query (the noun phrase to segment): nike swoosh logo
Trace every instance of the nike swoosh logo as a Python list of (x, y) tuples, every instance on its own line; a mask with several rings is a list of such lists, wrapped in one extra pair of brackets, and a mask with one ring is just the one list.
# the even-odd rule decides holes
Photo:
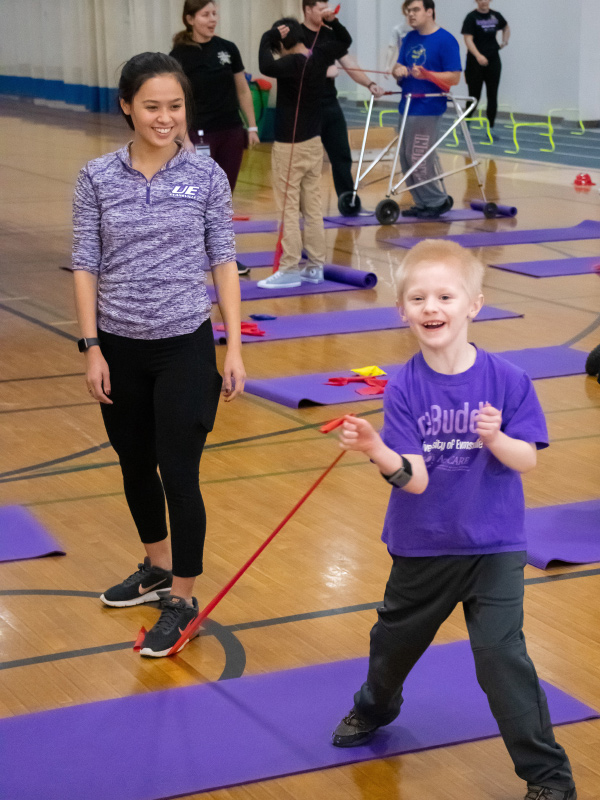
[(165, 582), (161, 580), (153, 585), (152, 585), (148, 587), (144, 587), (140, 584), (138, 588), (139, 594), (142, 595), (150, 591)]

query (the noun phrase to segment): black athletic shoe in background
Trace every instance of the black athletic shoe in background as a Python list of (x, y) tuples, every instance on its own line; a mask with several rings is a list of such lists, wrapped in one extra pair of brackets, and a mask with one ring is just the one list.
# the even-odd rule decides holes
[(418, 206), (411, 206), (411, 207), (403, 209), (400, 211), (402, 217), (412, 217), (417, 216), (420, 211), (425, 209)]
[(242, 264), (238, 261), (236, 261), (237, 267), (237, 271), (239, 276), (244, 276), (249, 274), (250, 272), (250, 268)]
[(138, 570), (123, 581), (109, 589), (100, 596), (101, 601), (107, 605), (115, 607), (124, 607), (133, 606), (143, 603), (159, 601), (162, 597), (157, 593), (161, 590), (167, 590), (171, 588), (173, 576), (171, 572), (158, 567), (152, 566), (150, 559), (146, 557), (143, 563), (138, 565)]
[(180, 644), (174, 652), (179, 652), (187, 643), (199, 633), (198, 629), (188, 635), (186, 633), (190, 625), (198, 616), (199, 612), (197, 600), (193, 597), (193, 607), (189, 606), (184, 598), (173, 595), (161, 598), (161, 616), (157, 622), (146, 635), (140, 649), (140, 655), (152, 657), (160, 657), (167, 656), (172, 648), (181, 640)]
[(533, 785), (528, 783), (527, 786), (527, 793), (524, 800), (577, 800), (577, 793), (575, 788), (566, 791)]
[(443, 214), (451, 210), (453, 206), (453, 198), (450, 195), (439, 207), (430, 207), (423, 209), (421, 209), (414, 215), (421, 219), (437, 219)]

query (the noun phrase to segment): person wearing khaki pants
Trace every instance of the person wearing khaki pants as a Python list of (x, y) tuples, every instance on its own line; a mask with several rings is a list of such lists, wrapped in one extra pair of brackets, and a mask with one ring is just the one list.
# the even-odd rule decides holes
[[(272, 152), (272, 182), (278, 207), (283, 219), (282, 254), (278, 270), (257, 284), (262, 289), (289, 289), (300, 286), (303, 282), (322, 283), (326, 253), (320, 187), (323, 158), (323, 148), (320, 136), (322, 124), (322, 99), (328, 65), (346, 52), (351, 40), (347, 31), (337, 20), (333, 11), (326, 6), (320, 12), (323, 20), (331, 30), (332, 38), (318, 40), (310, 52), (303, 42), (303, 30), (297, 19), (284, 17), (262, 36), (259, 53), (259, 68), (263, 74), (277, 79), (277, 100), (275, 120), (275, 140)], [(303, 241), (308, 257), (307, 265), (300, 269)], [(303, 236), (300, 227), (300, 214), (304, 219)]]
[[(283, 224), (282, 255), (279, 268), (281, 272), (297, 271), (303, 247), (309, 257), (304, 272), (311, 268), (322, 268), (326, 258), (325, 238), (321, 202), (320, 184), (323, 161), (323, 148), (320, 137), (315, 137), (309, 140), (292, 145), (284, 142), (275, 142), (272, 151), (272, 177), (276, 200), (280, 212), (284, 211)], [(303, 236), (300, 227), (298, 209), (304, 220)], [(287, 182), (288, 169), (291, 174)]]

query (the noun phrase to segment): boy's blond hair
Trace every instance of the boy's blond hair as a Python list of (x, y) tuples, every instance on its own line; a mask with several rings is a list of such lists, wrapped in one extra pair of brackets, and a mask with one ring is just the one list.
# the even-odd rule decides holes
[(398, 303), (402, 304), (408, 280), (412, 273), (424, 262), (436, 262), (455, 265), (461, 275), (463, 283), (470, 298), (474, 299), (481, 293), (485, 269), (483, 262), (469, 250), (454, 242), (441, 239), (428, 239), (420, 242), (409, 251), (398, 268), (394, 276)]

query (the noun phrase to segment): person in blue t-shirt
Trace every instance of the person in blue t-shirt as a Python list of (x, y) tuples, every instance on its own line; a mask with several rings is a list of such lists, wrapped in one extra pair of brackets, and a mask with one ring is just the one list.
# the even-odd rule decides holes
[(522, 369), (468, 342), (469, 324), (481, 309), (484, 266), (474, 254), (452, 242), (426, 239), (411, 250), (396, 273), (397, 301), (421, 348), (388, 385), (384, 397), (384, 425), (381, 437), (366, 419), (346, 416), (340, 438), (341, 449), (364, 452), (392, 486), (382, 537), (394, 562), (372, 635), (367, 680), (354, 697), (354, 707), (333, 732), (333, 744), (341, 748), (365, 744), (379, 727), (390, 723), (399, 715), (404, 681), (458, 603), (462, 602), (478, 677), (518, 775), (527, 782), (527, 797), (548, 800), (577, 800), (570, 764), (564, 749), (555, 742), (545, 694), (527, 652), (522, 628), (525, 562), (524, 499), (521, 475), (536, 467), (537, 450), (549, 446), (545, 419), (530, 378)]
[[(392, 73), (402, 87), (403, 96), (399, 109), (403, 114), (407, 94), (440, 94), (441, 90), (435, 83), (423, 79), (421, 67), (431, 71), (440, 79), (451, 86), (458, 84), (461, 73), (461, 66), (459, 45), (454, 36), (436, 24), (434, 0), (405, 0), (403, 10), (412, 29), (403, 40), (398, 59)], [(400, 155), (402, 169), (404, 173), (439, 139), (440, 122), (447, 105), (446, 97), (417, 98), (411, 99)], [(435, 219), (452, 208), (453, 200), (446, 192), (443, 181), (432, 179), (441, 172), (437, 155), (434, 151), (409, 178), (407, 182), (415, 202), (414, 206), (403, 211), (401, 215)], [(414, 187), (423, 181), (432, 181), (422, 186)]]

